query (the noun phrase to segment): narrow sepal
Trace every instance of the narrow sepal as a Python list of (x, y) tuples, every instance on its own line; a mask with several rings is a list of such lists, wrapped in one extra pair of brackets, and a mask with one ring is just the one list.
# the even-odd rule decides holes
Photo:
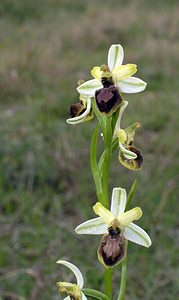
[(87, 234), (98, 235), (103, 234), (107, 232), (107, 226), (102, 219), (102, 218), (98, 217), (100, 218), (95, 218), (87, 221), (79, 225), (75, 228), (75, 232), (78, 234)]
[(124, 232), (124, 237), (130, 241), (131, 241), (138, 244), (146, 247), (150, 247), (152, 243), (150, 238), (148, 234), (140, 227), (133, 223), (132, 223), (125, 227)]
[(119, 188), (113, 188), (111, 204), (111, 211), (116, 218), (118, 218), (120, 214), (124, 212), (125, 210), (126, 205), (127, 197), (125, 189)]
[(147, 83), (140, 79), (135, 77), (129, 77), (129, 78), (122, 80), (117, 81), (116, 84), (121, 92), (126, 93), (137, 93), (142, 91), (146, 89)]
[(110, 71), (111, 71), (116, 67), (120, 66), (122, 64), (124, 56), (124, 52), (122, 46), (119, 44), (115, 44), (111, 46), (108, 53), (108, 66)]
[(119, 146), (121, 151), (123, 155), (126, 159), (131, 160), (137, 158), (137, 157), (136, 153), (133, 152), (125, 148), (122, 144), (123, 143), (119, 143)]
[(93, 79), (88, 81), (87, 81), (82, 84), (81, 85), (77, 87), (77, 91), (81, 94), (87, 95), (89, 96), (93, 96), (94, 98), (96, 90), (100, 89), (101, 87), (102, 89), (102, 84), (99, 80)]
[(69, 262), (62, 260), (58, 260), (57, 263), (65, 266), (71, 270), (75, 276), (77, 281), (77, 285), (81, 288), (80, 289), (83, 287), (84, 283), (83, 275), (82, 274), (80, 270), (73, 264)]

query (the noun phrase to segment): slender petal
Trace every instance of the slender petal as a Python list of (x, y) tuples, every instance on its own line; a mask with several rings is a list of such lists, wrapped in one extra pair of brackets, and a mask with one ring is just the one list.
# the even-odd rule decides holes
[(104, 207), (101, 203), (97, 202), (93, 207), (94, 212), (101, 217), (105, 224), (109, 225), (114, 219), (114, 215), (110, 212), (112, 211), (110, 211)]
[(102, 89), (102, 84), (99, 80), (93, 79), (88, 81), (87, 81), (82, 84), (81, 85), (77, 87), (77, 91), (81, 94), (92, 96), (94, 97), (95, 95), (96, 90), (100, 89), (101, 87)]
[(127, 226), (135, 220), (136, 220), (140, 219), (142, 215), (142, 210), (138, 207), (136, 207), (132, 209), (123, 213), (120, 216), (119, 214), (118, 220), (122, 227), (123, 225), (123, 227)]
[(116, 67), (120, 66), (122, 64), (124, 56), (124, 52), (122, 46), (119, 44), (115, 44), (117, 45), (112, 45), (109, 50), (108, 55), (108, 66), (110, 71), (111, 71)]
[(141, 245), (146, 247), (150, 247), (152, 243), (150, 238), (148, 234), (140, 227), (136, 225), (133, 223), (132, 223), (125, 227), (124, 232), (124, 237), (129, 240), (133, 242)]
[(81, 224), (76, 227), (75, 232), (78, 234), (87, 234), (98, 235), (107, 233), (107, 226), (102, 219), (103, 218), (98, 217), (87, 221)]
[(94, 67), (91, 71), (91, 74), (95, 79), (100, 80), (101, 80), (101, 78), (103, 71), (100, 70), (102, 69), (98, 66)]
[(74, 274), (76, 278), (77, 282), (77, 284), (80, 288), (81, 290), (83, 287), (84, 283), (83, 276), (79, 269), (73, 264), (69, 262), (62, 260), (58, 260), (57, 263), (60, 264), (64, 265), (65, 266), (71, 270)]
[(146, 87), (147, 83), (140, 79), (135, 77), (129, 77), (129, 78), (122, 80), (117, 81), (116, 84), (121, 92), (126, 93), (137, 93), (143, 91)]
[(84, 122), (90, 112), (91, 108), (91, 97), (87, 97), (87, 106), (85, 112), (80, 115), (76, 117), (70, 118), (65, 121), (69, 124), (70, 124), (74, 125), (79, 123)]
[(137, 157), (137, 155), (133, 152), (131, 151), (126, 149), (122, 144), (123, 143), (119, 143), (119, 146), (121, 151), (126, 159), (130, 160), (138, 158)]
[(64, 300), (71, 300), (70, 296), (68, 296), (63, 299)]
[(128, 78), (137, 72), (137, 66), (134, 64), (125, 64), (127, 65), (122, 65), (114, 68), (112, 72), (113, 75), (116, 80), (123, 80)]
[(118, 218), (120, 214), (124, 212), (125, 210), (127, 197), (125, 189), (119, 188), (113, 188), (111, 204), (111, 211), (116, 218)]
[(87, 297), (85, 296), (83, 292), (81, 292), (82, 298), (82, 300), (87, 300)]

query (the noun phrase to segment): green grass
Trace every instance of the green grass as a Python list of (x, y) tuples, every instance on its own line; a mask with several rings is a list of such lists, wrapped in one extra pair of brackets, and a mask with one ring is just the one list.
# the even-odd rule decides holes
[[(91, 207), (96, 201), (95, 189), (89, 167), (89, 149), (90, 139), (95, 121), (74, 127), (66, 124), (65, 120), (68, 115), (69, 105), (77, 101), (76, 83), (79, 78), (87, 80), (90, 76), (89, 71), (93, 66), (106, 62), (108, 48), (113, 43), (121, 43), (125, 51), (125, 63), (132, 62), (138, 65), (138, 76), (148, 82), (148, 89), (140, 94), (125, 96), (130, 103), (123, 125), (139, 120), (143, 127), (137, 131), (136, 143), (144, 154), (144, 165), (141, 172), (133, 173), (125, 169), (117, 163), (117, 155), (114, 155), (114, 161), (111, 167), (110, 187), (121, 186), (129, 190), (134, 179), (138, 178), (138, 186), (133, 205), (141, 205), (145, 215), (138, 223), (150, 233), (154, 244), (149, 250), (130, 244), (129, 249), (128, 280), (126, 300), (153, 299), (171, 300), (176, 299), (179, 292), (177, 284), (178, 273), (177, 269), (177, 249), (178, 183), (179, 154), (178, 133), (178, 77), (179, 73), (178, 44), (178, 1), (105, 1), (40, 0), (25, 1), (4, 0), (0, 7), (0, 24), (1, 32), (0, 55), (0, 102), (1, 106), (0, 119), (0, 194), (1, 198), (0, 211), (0, 244), (0, 300), (19, 299), (41, 300), (60, 299), (56, 285), (57, 281), (66, 279), (68, 274), (54, 262), (60, 258), (74, 262), (83, 272), (88, 287), (103, 289), (103, 267), (97, 263), (96, 252), (100, 237), (75, 236), (74, 227), (93, 215)], [(116, 269), (114, 279), (115, 295), (119, 286), (120, 274)]]

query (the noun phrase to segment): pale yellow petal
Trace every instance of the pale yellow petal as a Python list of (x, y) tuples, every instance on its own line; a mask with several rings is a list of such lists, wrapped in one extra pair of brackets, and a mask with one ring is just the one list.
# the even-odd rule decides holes
[(140, 219), (142, 215), (142, 211), (140, 207), (136, 207), (128, 211), (121, 214), (118, 218), (118, 220), (121, 226), (125, 227), (126, 226), (133, 222), (135, 220), (136, 220)]
[(102, 220), (103, 220), (105, 224), (109, 225), (115, 218), (113, 214), (100, 203), (98, 201), (93, 207), (93, 209), (96, 215), (100, 216)]
[(113, 69), (112, 74), (113, 74), (115, 79), (118, 80), (123, 80), (128, 78), (137, 72), (137, 66), (134, 64), (125, 64), (127, 65), (122, 65), (117, 67)]
[(101, 80), (101, 78), (103, 71), (100, 70), (102, 69), (98, 66), (94, 67), (91, 71), (91, 74), (95, 79), (100, 80)]

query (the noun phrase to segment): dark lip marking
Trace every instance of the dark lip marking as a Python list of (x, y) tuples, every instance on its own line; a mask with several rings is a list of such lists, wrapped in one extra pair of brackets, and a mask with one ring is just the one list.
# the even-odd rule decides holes
[(102, 258), (105, 265), (109, 267), (113, 267), (113, 266), (121, 261), (125, 256), (125, 240), (120, 230), (109, 229), (109, 234), (105, 234), (102, 238), (98, 249), (98, 253)]
[(116, 110), (121, 103), (122, 102), (122, 98), (118, 90), (114, 85), (112, 78), (107, 78), (103, 77), (101, 80), (102, 84), (103, 84), (103, 88), (100, 89), (95, 92), (95, 97), (97, 105), (99, 109), (102, 113), (104, 113), (108, 114)]

